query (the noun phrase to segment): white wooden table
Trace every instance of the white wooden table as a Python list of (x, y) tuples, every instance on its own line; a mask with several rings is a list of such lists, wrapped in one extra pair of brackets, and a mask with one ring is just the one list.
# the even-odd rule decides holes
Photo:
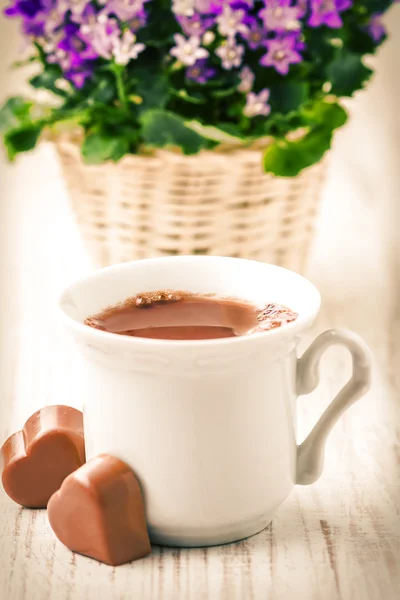
[[(373, 390), (344, 416), (328, 442), (324, 475), (315, 485), (296, 489), (280, 508), (271, 526), (257, 536), (236, 544), (208, 549), (182, 550), (155, 547), (150, 558), (115, 569), (71, 553), (58, 542), (49, 527), (45, 511), (20, 509), (0, 491), (0, 599), (5, 600), (204, 600), (302, 600), (393, 600), (400, 597), (400, 246), (396, 241), (400, 182), (396, 152), (400, 146), (400, 121), (396, 107), (398, 96), (391, 87), (400, 41), (395, 39), (380, 54), (378, 75), (367, 93), (357, 99), (353, 122), (338, 136), (309, 275), (322, 292), (324, 303), (320, 317), (304, 346), (324, 328), (341, 325), (355, 329), (370, 345), (376, 358)], [(72, 344), (59, 329), (54, 312), (56, 297), (64, 285), (90, 268), (80, 244), (52, 149), (46, 146), (11, 168), (0, 163), (0, 445), (36, 408), (53, 403), (77, 405), (75, 399), (77, 357)], [(344, 349), (329, 350), (323, 362), (323, 381), (318, 391), (299, 400), (299, 433), (302, 438), (349, 374), (349, 361)], [(13, 32), (1, 21), (0, 36), (2, 46)], [(11, 76), (5, 89), (13, 91), (21, 81)], [(398, 11), (391, 26), (400, 31)], [(0, 65), (4, 74), (4, 53)]]

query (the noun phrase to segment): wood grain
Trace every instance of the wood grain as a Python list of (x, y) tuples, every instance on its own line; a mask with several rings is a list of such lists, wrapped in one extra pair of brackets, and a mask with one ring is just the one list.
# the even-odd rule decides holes
[[(398, 53), (398, 40), (384, 47), (379, 58), (380, 69), (369, 91), (357, 99), (351, 124), (337, 138), (328, 187), (323, 204), (310, 275), (322, 292), (324, 303), (319, 319), (303, 346), (325, 328), (340, 325), (354, 329), (368, 341), (375, 355), (374, 389), (342, 418), (328, 441), (324, 475), (314, 486), (296, 488), (278, 511), (271, 526), (258, 535), (239, 543), (210, 549), (181, 550), (156, 547), (149, 558), (114, 569), (69, 552), (55, 538), (48, 525), (45, 511), (22, 510), (0, 491), (0, 598), (7, 600), (128, 600), (132, 598), (143, 600), (291, 600), (394, 600), (400, 596), (400, 264), (396, 225), (398, 178), (394, 156), (400, 145), (400, 121), (391, 97), (388, 65)], [(34, 155), (22, 158), (13, 168), (1, 163), (0, 244), (0, 443), (36, 409), (52, 402), (76, 406), (75, 395), (79, 362), (70, 342), (59, 329), (54, 308), (57, 295), (64, 285), (90, 268), (78, 238), (52, 149), (45, 145)], [(303, 437), (349, 374), (350, 360), (343, 349), (331, 349), (323, 361), (323, 380), (317, 392), (299, 399), (299, 439)], [(20, 80), (9, 78), (8, 90), (20, 86)], [(391, 25), (400, 24), (399, 11)], [(3, 22), (0, 34), (8, 34)]]

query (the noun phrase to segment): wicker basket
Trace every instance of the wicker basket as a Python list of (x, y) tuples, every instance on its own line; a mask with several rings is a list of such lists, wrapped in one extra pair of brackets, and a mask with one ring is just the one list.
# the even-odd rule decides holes
[(301, 272), (304, 268), (312, 236), (316, 213), (325, 171), (324, 163), (318, 164), (292, 179), (277, 178), (262, 173), (260, 165), (260, 151), (238, 150), (227, 153), (207, 152), (189, 157), (161, 150), (152, 156), (128, 155), (117, 164), (109, 163), (98, 166), (83, 165), (77, 143), (59, 139), (56, 145), (76, 216), (94, 262), (100, 266), (146, 257), (185, 254), (206, 254), (244, 257), (274, 263)]

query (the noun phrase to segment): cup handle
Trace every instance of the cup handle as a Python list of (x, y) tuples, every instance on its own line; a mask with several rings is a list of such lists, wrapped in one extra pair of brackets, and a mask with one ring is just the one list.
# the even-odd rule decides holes
[(350, 351), (352, 358), (352, 376), (340, 391), (322, 415), (307, 437), (297, 448), (296, 484), (307, 485), (313, 483), (320, 477), (324, 464), (324, 453), (325, 445), (328, 435), (339, 418), (347, 409), (367, 392), (371, 383), (371, 371), (372, 357), (369, 348), (361, 338), (351, 331), (340, 329), (334, 329), (326, 331), (317, 338), (298, 361), (297, 366), (297, 395), (309, 394), (319, 385), (319, 363), (322, 355), (329, 346), (338, 344), (343, 345)]

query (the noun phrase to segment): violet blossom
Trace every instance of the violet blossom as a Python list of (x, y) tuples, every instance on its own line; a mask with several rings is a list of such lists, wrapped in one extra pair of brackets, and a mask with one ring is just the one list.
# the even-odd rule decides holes
[(287, 31), (295, 31), (301, 29), (301, 22), (298, 20), (301, 12), (297, 6), (290, 6), (291, 0), (268, 0), (266, 4), (266, 8), (260, 11), (260, 17), (263, 19), (265, 27), (269, 30), (281, 33)]
[(340, 28), (343, 24), (340, 13), (346, 10), (352, 6), (352, 0), (311, 0), (311, 15), (308, 21), (308, 25), (312, 27), (318, 27), (322, 25), (325, 25), (330, 28)]
[(379, 42), (386, 34), (386, 29), (382, 21), (382, 14), (374, 14), (371, 18), (367, 27), (367, 31), (371, 36), (374, 41)]
[(247, 17), (244, 22), (246, 26), (246, 32), (242, 33), (242, 37), (247, 40), (249, 48), (252, 50), (255, 50), (262, 46), (267, 34), (267, 30), (258, 22), (256, 18), (252, 17)]
[(14, 0), (13, 6), (7, 7), (4, 11), (5, 15), (11, 17), (19, 16), (25, 19), (34, 19), (39, 13), (43, 11), (44, 6), (41, 0)]
[(298, 51), (299, 48), (298, 41), (295, 36), (287, 36), (279, 38), (266, 41), (265, 45), (268, 51), (260, 60), (260, 65), (267, 67), (273, 67), (279, 73), (283, 75), (287, 75), (291, 64), (295, 64), (300, 62), (303, 60)]
[(225, 0), (195, 0), (195, 10), (202, 14), (220, 14), (224, 5)]
[(187, 69), (186, 70), (185, 76), (189, 79), (201, 84), (206, 83), (210, 78), (214, 77), (216, 73), (216, 69), (209, 66), (206, 58), (201, 60), (197, 60), (195, 64)]
[(65, 71), (64, 75), (66, 79), (72, 82), (75, 87), (79, 89), (83, 87), (88, 79), (92, 76), (93, 72), (90, 68), (82, 68), (82, 67), (77, 70), (73, 70), (73, 69)]
[(121, 20), (124, 21), (128, 21), (134, 18), (143, 11), (144, 5), (147, 0), (108, 0), (105, 4), (105, 11), (109, 14), (113, 14)]
[(132, 32), (137, 32), (147, 24), (147, 14), (145, 10), (140, 10), (137, 14), (130, 19), (127, 20), (127, 24), (129, 28)]
[(182, 29), (186, 36), (194, 36), (201, 37), (208, 29), (214, 25), (214, 18), (210, 17), (203, 17), (199, 14), (196, 14), (191, 17), (182, 16), (178, 17), (178, 21)]
[(64, 27), (60, 40), (57, 45), (57, 49), (62, 52), (58, 54), (63, 57), (61, 62), (64, 69), (67, 67), (73, 69), (78, 67), (88, 60), (96, 59), (98, 56), (88, 40), (83, 36), (78, 25), (73, 23), (67, 23)]

